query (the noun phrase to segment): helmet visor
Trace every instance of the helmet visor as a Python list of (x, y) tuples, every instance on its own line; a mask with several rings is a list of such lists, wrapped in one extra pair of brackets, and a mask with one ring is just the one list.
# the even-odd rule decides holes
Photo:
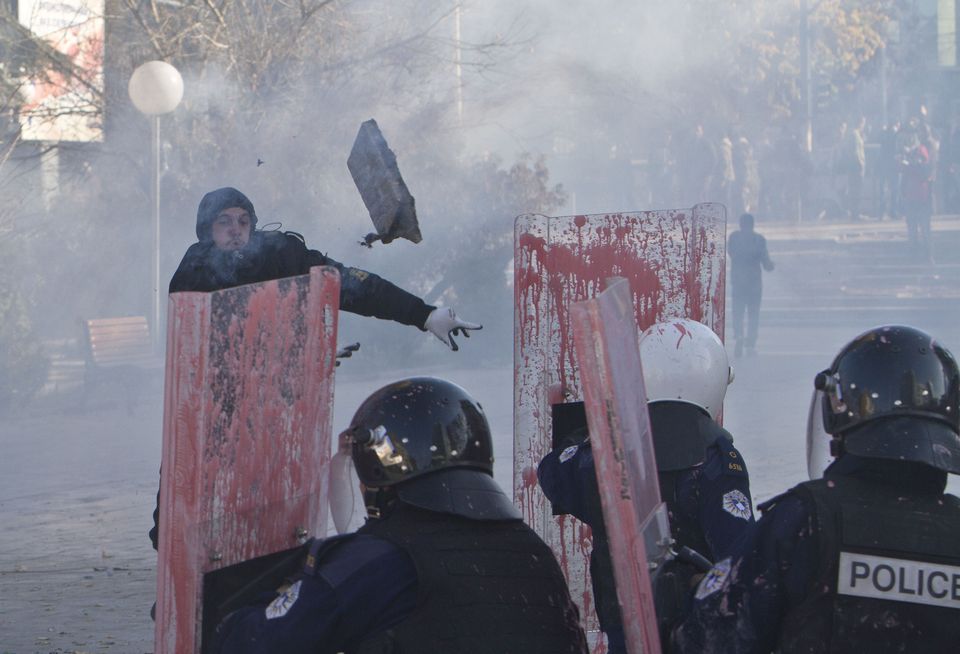
[(831, 435), (827, 433), (824, 427), (822, 405), (823, 401), (823, 391), (814, 390), (808, 412), (806, 444), (808, 475), (811, 480), (822, 478), (825, 470), (833, 460), (830, 450)]
[(365, 513), (359, 488), (359, 480), (353, 462), (351, 454), (351, 443), (348, 433), (343, 433), (340, 437), (339, 447), (329, 463), (329, 488), (328, 495), (331, 514), (337, 533), (342, 534), (351, 532), (362, 526), (362, 517)]

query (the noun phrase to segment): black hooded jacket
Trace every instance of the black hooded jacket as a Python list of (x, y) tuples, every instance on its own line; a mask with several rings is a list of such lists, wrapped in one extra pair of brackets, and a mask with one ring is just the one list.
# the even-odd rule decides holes
[[(215, 190), (205, 195), (198, 208), (197, 223), (198, 242), (189, 247), (170, 283), (169, 292), (210, 292), (242, 285), (305, 274), (314, 266), (331, 266), (337, 268), (341, 277), (340, 308), (348, 312), (390, 320), (422, 329), (427, 316), (435, 307), (426, 304), (420, 298), (369, 272), (346, 266), (315, 250), (308, 249), (301, 235), (291, 232), (254, 230), (257, 219), (252, 203), (238, 190), (228, 187)], [(211, 228), (213, 221), (220, 212), (230, 207), (241, 207), (251, 215), (251, 232), (249, 241), (243, 249), (236, 251), (219, 250), (212, 241)]]

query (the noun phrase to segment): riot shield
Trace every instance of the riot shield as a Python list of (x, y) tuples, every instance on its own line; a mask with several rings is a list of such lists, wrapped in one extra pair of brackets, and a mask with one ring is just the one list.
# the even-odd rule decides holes
[(656, 461), (647, 408), (636, 326), (628, 281), (620, 278), (594, 299), (571, 304), (570, 310), (576, 356), (583, 392), (596, 473), (622, 616), (632, 616), (623, 620), (628, 651), (634, 654), (659, 654), (660, 649), (649, 564), (661, 564), (666, 557), (670, 541), (665, 509), (660, 497)]
[(165, 387), (155, 650), (156, 654), (195, 654), (201, 651), (204, 575), (241, 562), (294, 548), (308, 536), (325, 534), (325, 479), (323, 468), (330, 455), (334, 365), (340, 277), (335, 269), (316, 267), (309, 274), (210, 293), (179, 293), (170, 295)]
[(569, 313), (571, 303), (597, 296), (611, 277), (625, 277), (629, 282), (636, 325), (640, 331), (659, 321), (672, 317), (690, 318), (705, 323), (721, 336), (724, 332), (725, 210), (721, 204), (702, 204), (689, 209), (605, 215), (553, 217), (538, 215), (518, 216), (515, 226), (514, 290), (515, 294), (514, 407), (514, 499), (527, 522), (551, 545), (565, 573), (588, 630), (597, 629), (588, 574), (588, 557), (591, 546), (590, 529), (569, 515), (555, 516), (536, 482), (536, 466), (550, 449), (552, 403), (583, 399), (574, 353)]

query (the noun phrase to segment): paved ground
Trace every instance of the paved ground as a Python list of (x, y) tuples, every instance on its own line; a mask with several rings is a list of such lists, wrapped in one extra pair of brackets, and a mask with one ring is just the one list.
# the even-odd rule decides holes
[[(72, 398), (64, 409), (45, 402), (2, 420), (0, 432), (0, 523), (4, 527), (0, 542), (0, 654), (96, 653), (137, 654), (153, 652), (153, 625), (148, 614), (155, 592), (156, 557), (147, 538), (157, 489), (160, 454), (162, 410), (159, 393), (145, 393), (132, 416), (119, 404), (100, 404), (81, 412)], [(493, 370), (423, 370), (416, 373), (444, 376), (474, 390), (498, 428), (498, 450), (507, 454), (497, 461), (497, 476), (510, 488), (511, 370), (504, 368)], [(380, 386), (412, 372), (389, 371), (379, 376), (355, 375), (343, 370), (338, 378), (335, 426), (343, 427), (363, 398)], [(159, 391), (160, 379), (155, 379), (152, 386)]]
[[(148, 614), (155, 590), (155, 557), (147, 541), (158, 478), (161, 408), (158, 377), (132, 416), (120, 406), (103, 404), (80, 409), (76, 397), (62, 396), (59, 404), (47, 399), (3, 417), (0, 430), (0, 520), (0, 654), (96, 653), (137, 654), (152, 652), (153, 630)], [(912, 262), (903, 252), (902, 225), (895, 223), (817, 224), (783, 227), (762, 225), (778, 270), (768, 275), (758, 355), (735, 361), (737, 378), (726, 403), (726, 421), (749, 465), (757, 502), (805, 478), (804, 431), (813, 374), (827, 365), (838, 348), (862, 329), (884, 322), (906, 321), (931, 330), (956, 352), (960, 352), (960, 335), (956, 330), (960, 281), (960, 219), (940, 219), (934, 264)], [(388, 371), (375, 376), (358, 372), (347, 361), (338, 374), (335, 428), (342, 427), (363, 397), (383, 383), (407, 374), (438, 374), (462, 384), (478, 397), (489, 413), (496, 437), (496, 477), (507, 489), (511, 484), (512, 375), (509, 366), (477, 370), (446, 368)], [(482, 347), (481, 334), (464, 347)]]

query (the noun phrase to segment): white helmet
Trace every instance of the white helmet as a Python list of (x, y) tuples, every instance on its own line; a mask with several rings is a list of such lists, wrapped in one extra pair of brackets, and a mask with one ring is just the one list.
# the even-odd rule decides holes
[(707, 326), (699, 322), (687, 319), (674, 319), (653, 325), (641, 335), (640, 346), (641, 360), (648, 403), (663, 401), (678, 401), (690, 403), (702, 408), (715, 420), (720, 411), (728, 384), (733, 381), (733, 375), (724, 346), (717, 335)]

